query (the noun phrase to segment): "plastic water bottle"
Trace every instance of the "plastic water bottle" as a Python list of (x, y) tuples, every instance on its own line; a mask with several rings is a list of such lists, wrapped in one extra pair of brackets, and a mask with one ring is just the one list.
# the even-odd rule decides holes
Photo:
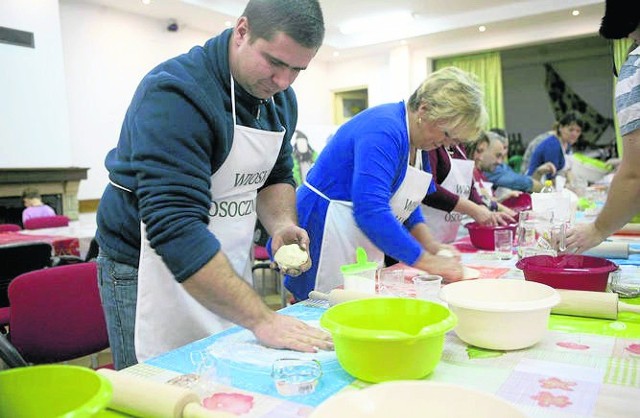
[(540, 192), (543, 193), (553, 193), (555, 190), (553, 184), (551, 180), (546, 180), (543, 187)]

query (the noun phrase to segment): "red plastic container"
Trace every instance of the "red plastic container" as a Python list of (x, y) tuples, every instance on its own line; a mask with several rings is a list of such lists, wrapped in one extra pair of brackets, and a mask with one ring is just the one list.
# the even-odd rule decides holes
[(502, 226), (486, 226), (479, 224), (476, 222), (472, 222), (465, 225), (469, 232), (471, 242), (474, 247), (485, 250), (495, 250), (494, 241), (494, 231), (499, 230), (512, 230), (515, 238), (516, 223)]
[(509, 198), (503, 201), (502, 204), (507, 207), (517, 212), (528, 210), (532, 210), (532, 199), (530, 194), (526, 193), (523, 193), (518, 196)]
[(520, 259), (516, 264), (517, 268), (523, 270), (525, 279), (545, 284), (558, 289), (593, 291), (606, 291), (609, 273), (617, 269), (618, 265), (604, 258), (582, 255), (562, 255), (555, 257), (544, 255), (538, 255)]

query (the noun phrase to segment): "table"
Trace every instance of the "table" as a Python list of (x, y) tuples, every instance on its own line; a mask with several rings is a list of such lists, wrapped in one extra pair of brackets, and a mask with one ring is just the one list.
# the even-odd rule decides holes
[(44, 242), (51, 245), (55, 256), (61, 256), (65, 255), (80, 256), (79, 243), (79, 238), (60, 235), (48, 235), (41, 232), (37, 234), (23, 234), (24, 230), (19, 232), (12, 232), (0, 233), (0, 247), (13, 246), (27, 243)]
[(71, 222), (69, 226), (61, 227), (47, 228), (32, 230), (24, 230), (20, 231), (21, 234), (37, 236), (35, 235), (45, 235), (65, 237), (74, 237), (78, 242), (78, 253), (73, 255), (76, 255), (85, 258), (91, 244), (91, 240), (95, 237), (96, 228), (94, 223), (86, 225), (78, 222)]
[[(617, 321), (551, 315), (549, 331), (541, 342), (528, 349), (507, 352), (482, 349), (466, 345), (452, 332), (447, 334), (442, 358), (435, 370), (426, 380), (451, 383), (493, 393), (515, 404), (531, 417), (636, 417), (640, 406), (640, 314), (622, 313)], [(234, 326), (223, 332), (192, 343), (123, 371), (185, 386), (193, 385), (199, 374), (212, 377), (191, 387), (198, 391), (205, 402), (247, 417), (283, 418), (308, 416), (314, 407), (340, 391), (363, 388), (370, 384), (353, 379), (341, 368), (333, 352), (323, 352), (313, 355), (266, 348), (258, 345), (250, 331)], [(314, 394), (289, 398), (278, 395), (270, 376), (270, 368), (273, 361), (281, 357), (315, 358), (322, 363), (323, 376)], [(491, 253), (470, 248), (466, 237), (454, 244), (462, 251), (464, 264), (481, 270), (482, 278), (496, 277), (508, 279), (523, 279), (522, 272), (514, 268), (515, 256), (510, 260), (499, 260)], [(326, 301), (306, 301), (285, 308), (281, 312), (301, 319), (316, 326), (327, 306)], [(640, 304), (640, 297), (627, 302)], [(210, 362), (201, 362), (206, 357)], [(627, 267), (638, 269), (637, 265)]]

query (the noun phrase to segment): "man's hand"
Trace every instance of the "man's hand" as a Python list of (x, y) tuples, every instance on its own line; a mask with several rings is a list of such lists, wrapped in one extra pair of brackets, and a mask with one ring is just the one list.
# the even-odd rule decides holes
[(567, 232), (566, 239), (566, 252), (580, 253), (584, 252), (594, 247), (602, 242), (606, 237), (596, 228), (595, 223), (590, 223), (586, 224), (578, 224)]
[(302, 352), (315, 353), (318, 349), (325, 350), (333, 350), (333, 342), (329, 333), (311, 326), (293, 317), (273, 312), (268, 319), (257, 324), (251, 329), (258, 341), (268, 347), (280, 349), (289, 349)]
[[(307, 232), (303, 229), (293, 224), (278, 231), (272, 236), (271, 249), (274, 255), (283, 245), (298, 244), (300, 248), (308, 254), (307, 261), (299, 269), (293, 268), (281, 269), (281, 273), (291, 276), (297, 276), (311, 268), (312, 262), (308, 250), (310, 241)], [(271, 267), (278, 268), (282, 267), (275, 264)]]

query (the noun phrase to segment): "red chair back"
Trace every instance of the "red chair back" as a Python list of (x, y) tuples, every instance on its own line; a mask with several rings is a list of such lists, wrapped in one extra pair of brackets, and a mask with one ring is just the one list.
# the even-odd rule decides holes
[(0, 224), (0, 233), (5, 232), (16, 232), (21, 230), (22, 229), (19, 225), (15, 224), (5, 223), (7, 224)]
[(38, 229), (56, 227), (63, 227), (69, 225), (69, 217), (62, 215), (57, 215), (53, 216), (33, 218), (29, 219), (24, 222), (24, 228), (33, 230), (34, 229)]
[(65, 361), (95, 353), (109, 347), (106, 325), (98, 289), (96, 263), (90, 262), (49, 268), (26, 273), (14, 278), (9, 287), (9, 299), (11, 307), (9, 326), (11, 342), (28, 362), (39, 364)]

